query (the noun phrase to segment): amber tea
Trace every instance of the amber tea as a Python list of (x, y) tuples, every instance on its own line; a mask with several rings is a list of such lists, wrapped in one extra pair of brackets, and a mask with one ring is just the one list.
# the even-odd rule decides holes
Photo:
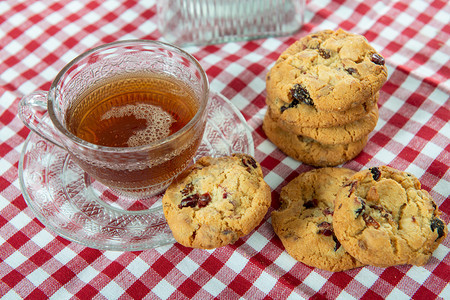
[[(63, 191), (75, 191), (80, 199), (86, 199), (85, 191), (93, 194), (100, 201), (124, 198), (124, 205), (114, 202), (115, 207), (127, 208), (139, 202), (149, 208), (159, 198), (154, 196), (163, 191), (191, 162), (197, 153), (207, 124), (209, 93), (209, 83), (205, 72), (197, 60), (187, 52), (177, 47), (163, 42), (147, 40), (123, 40), (97, 46), (88, 50), (74, 58), (57, 74), (48, 91), (37, 91), (22, 98), (19, 104), (18, 114), (24, 124), (48, 142), (67, 151), (61, 176), (51, 177), (61, 179), (64, 186), (70, 186)], [(83, 190), (81, 186), (90, 186), (89, 190)], [(82, 177), (72, 176), (79, 171)], [(42, 114), (46, 109), (49, 114)]]
[(197, 110), (198, 102), (194, 94), (186, 84), (171, 77), (136, 75), (132, 77), (113, 78), (98, 87), (87, 92), (66, 112), (66, 122), (68, 130), (81, 139), (97, 145), (112, 147), (133, 147), (148, 144), (164, 138), (176, 132), (185, 126), (194, 116)]
[[(69, 131), (78, 137), (86, 141), (100, 146), (117, 147), (135, 147), (150, 144), (168, 137), (183, 128), (196, 114), (199, 104), (195, 94), (187, 84), (171, 76), (134, 74), (112, 78), (93, 88), (84, 93), (66, 113), (66, 126)], [(101, 166), (89, 165), (83, 160), (77, 161), (88, 173), (105, 185), (122, 189), (134, 189), (164, 183), (186, 167), (195, 153), (201, 140), (202, 132), (193, 132), (185, 138), (173, 149), (165, 149), (149, 154), (147, 164), (124, 168), (120, 165), (109, 164)]]

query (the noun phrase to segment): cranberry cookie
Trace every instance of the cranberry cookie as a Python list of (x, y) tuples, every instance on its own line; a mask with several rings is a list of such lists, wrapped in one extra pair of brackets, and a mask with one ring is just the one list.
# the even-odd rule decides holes
[(300, 106), (307, 105), (312, 106), (321, 111), (344, 111), (362, 104), (378, 92), (387, 79), (387, 70), (384, 59), (368, 42), (365, 37), (339, 29), (338, 31), (326, 30), (311, 34), (302, 38), (293, 44), (282, 54), (266, 76), (267, 98), (276, 99), (284, 103), (279, 109), (283, 110), (296, 109)]
[(343, 246), (350, 254), (363, 263), (381, 267), (385, 267), (402, 264), (425, 265), (434, 251), (447, 235), (447, 226), (439, 217), (441, 213), (432, 198), (426, 191), (421, 189), (421, 185), (418, 179), (412, 175), (386, 166), (380, 166), (361, 171), (353, 175), (348, 182), (339, 192), (336, 199), (333, 220), (333, 227), (336, 236)]
[(333, 221), (334, 201), (337, 193), (342, 186), (355, 172), (345, 168), (322, 168), (313, 170), (301, 174), (282, 188), (280, 197), (282, 206), (271, 214), (273, 227), (275, 232), (281, 240), (287, 252), (294, 258), (310, 266), (334, 272), (347, 270), (364, 265), (346, 252), (334, 234), (333, 227)]
[(215, 158), (209, 157), (202, 157), (180, 177), (171, 184), (165, 193), (162, 200), (164, 213), (170, 228), (176, 240), (181, 244), (188, 247), (210, 249), (234, 243), (239, 238), (250, 233), (262, 220), (271, 204), (271, 190), (263, 178), (263, 174), (259, 163), (251, 156), (244, 154), (233, 154), (232, 156)]
[(373, 131), (378, 121), (379, 114), (377, 105), (375, 105), (370, 112), (360, 119), (344, 125), (324, 128), (313, 128), (297, 126), (285, 126), (286, 124), (282, 122), (278, 123), (281, 128), (295, 134), (311, 138), (320, 143), (333, 145), (340, 144), (346, 144), (359, 141)]
[(360, 105), (355, 106), (345, 111), (322, 111), (313, 106), (307, 105), (297, 105), (295, 109), (286, 109), (282, 108), (286, 103), (277, 98), (273, 99), (266, 98), (266, 103), (270, 112), (272, 117), (278, 121), (284, 128), (306, 127), (311, 128), (323, 128), (341, 126), (359, 120), (368, 114), (377, 104), (379, 97), (379, 93), (377, 93)]
[(287, 155), (297, 160), (310, 165), (321, 167), (332, 166), (336, 166), (352, 159), (360, 153), (366, 144), (368, 137), (364, 135), (360, 140), (346, 144), (324, 144), (306, 136), (298, 135), (283, 129), (271, 118), (269, 113), (266, 113), (263, 122), (263, 129), (269, 140), (273, 143), (283, 152)]

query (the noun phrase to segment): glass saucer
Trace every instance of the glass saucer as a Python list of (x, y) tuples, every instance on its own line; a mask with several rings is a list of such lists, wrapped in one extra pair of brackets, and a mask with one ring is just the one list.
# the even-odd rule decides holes
[[(130, 199), (123, 198), (91, 178), (80, 168), (76, 165), (66, 151), (46, 141), (36, 134), (30, 133), (26, 140), (19, 163), (19, 177), (21, 189), (28, 206), (36, 216), (48, 229), (69, 240), (90, 247), (104, 250), (133, 251), (149, 249), (175, 242), (164, 216), (161, 203), (162, 194), (140, 202), (135, 200), (130, 206)], [(239, 152), (254, 155), (254, 145), (250, 129), (239, 110), (229, 101), (219, 94), (211, 93), (208, 109), (208, 119), (203, 139), (194, 159), (204, 156), (222, 156)]]

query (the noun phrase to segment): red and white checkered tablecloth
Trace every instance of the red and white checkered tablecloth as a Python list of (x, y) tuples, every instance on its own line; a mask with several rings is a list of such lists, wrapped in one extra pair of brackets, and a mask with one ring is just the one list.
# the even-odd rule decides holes
[[(272, 230), (269, 212), (256, 231), (231, 245), (213, 250), (190, 249), (177, 244), (144, 251), (126, 252), (102, 251), (76, 244), (54, 234), (40, 223), (27, 206), (20, 191), (18, 173), (20, 153), (29, 131), (17, 117), (17, 105), (21, 97), (36, 90), (47, 90), (59, 70), (74, 57), (92, 47), (103, 43), (132, 38), (159, 39), (155, 1), (93, 1), (47, 0), (35, 1), (7, 0), (0, 3), (0, 295), (7, 299), (90, 299), (155, 299), (159, 298), (182, 299), (236, 299), (291, 299), (312, 298), (417, 299), (450, 298), (450, 237), (443, 241), (425, 266), (419, 267), (408, 265), (386, 268), (364, 267), (344, 272), (332, 273), (309, 267), (292, 259)], [(380, 119), (362, 153), (344, 166), (356, 170), (384, 164), (415, 174), (443, 212), (443, 220), (448, 224), (450, 220), (450, 127), (449, 123), (450, 65), (450, 6), (447, 0), (364, 0), (312, 0), (307, 2), (304, 27), (293, 36), (185, 48), (199, 60), (209, 77), (212, 90), (222, 93), (238, 107), (252, 129), (256, 158), (262, 165), (266, 180), (273, 190), (273, 203), (270, 211), (277, 208), (281, 187), (299, 174), (312, 168), (285, 156), (266, 137), (261, 127), (265, 109), (265, 74), (282, 51), (297, 39), (313, 31), (339, 28), (365, 35), (375, 48), (383, 54), (387, 62), (390, 77), (381, 92), (379, 104)]]

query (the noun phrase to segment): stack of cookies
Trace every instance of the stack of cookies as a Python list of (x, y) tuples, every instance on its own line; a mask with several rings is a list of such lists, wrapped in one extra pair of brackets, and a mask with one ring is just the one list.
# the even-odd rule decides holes
[(287, 252), (296, 259), (310, 266), (336, 272), (350, 269), (365, 265), (384, 267), (404, 264), (425, 265), (433, 252), (445, 238), (448, 232), (447, 226), (439, 217), (441, 213), (431, 196), (422, 188), (419, 180), (411, 174), (385, 166), (380, 166), (356, 172), (345, 168), (322, 168), (303, 173), (282, 188), (280, 197), (282, 203), (280, 208), (272, 213), (272, 223), (274, 230), (281, 240)]
[(379, 96), (379, 91), (387, 78), (387, 70), (383, 57), (374, 50), (363, 36), (349, 33), (340, 29), (336, 31), (324, 30), (304, 37), (284, 51), (266, 76), (267, 97), (266, 101), (268, 108), (263, 123), (263, 128), (268, 138), (286, 154), (302, 162), (316, 166), (335, 166), (350, 160), (360, 153), (366, 144), (369, 133), (374, 129), (378, 120), (378, 110), (377, 103)]

